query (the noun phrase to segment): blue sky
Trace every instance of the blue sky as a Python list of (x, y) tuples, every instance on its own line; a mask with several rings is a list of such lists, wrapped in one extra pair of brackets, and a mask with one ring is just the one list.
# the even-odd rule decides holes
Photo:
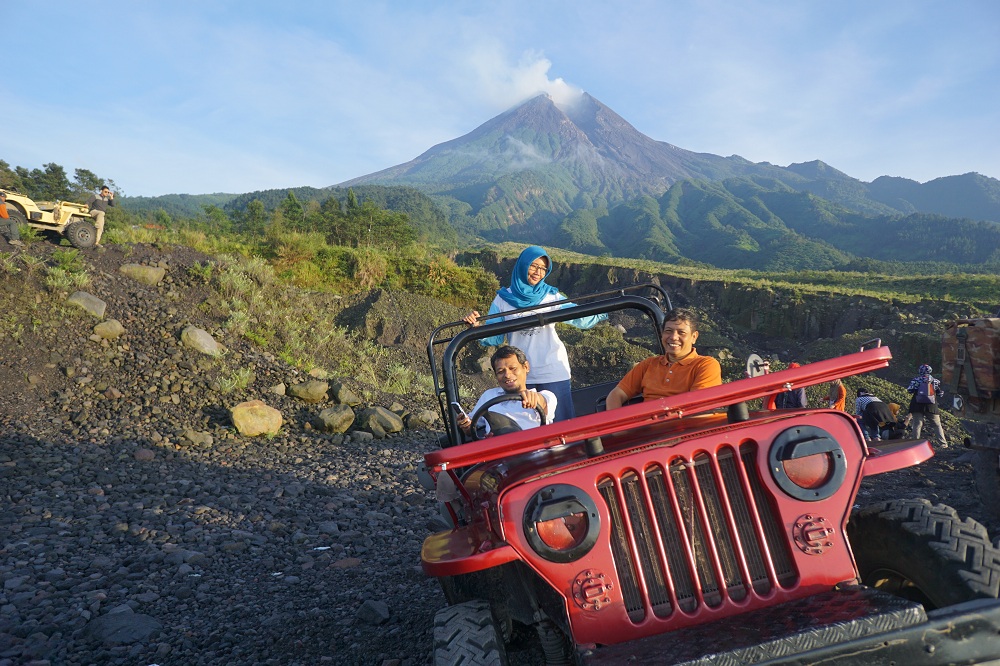
[(381, 2), (189, 0), (87, 3), (63, 0), (0, 0), (4, 20), (0, 160), (34, 169), (50, 162), (112, 178), (126, 195), (232, 192), (299, 186), (327, 186), (410, 160), (435, 144), (463, 135), (501, 112), (544, 90), (556, 96), (586, 90), (650, 137), (687, 149), (784, 165), (818, 159), (864, 181), (886, 174), (924, 181), (972, 171), (1000, 179), (1000, 1), (722, 1), (507, 0), (489, 3), (463, 0)]

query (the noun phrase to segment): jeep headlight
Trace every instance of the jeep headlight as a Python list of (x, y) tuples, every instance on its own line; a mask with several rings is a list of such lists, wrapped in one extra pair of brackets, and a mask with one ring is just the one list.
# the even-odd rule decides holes
[(534, 494), (525, 507), (523, 525), (528, 542), (534, 551), (547, 560), (562, 563), (578, 560), (589, 552), (596, 542), (600, 532), (600, 518), (595, 501), (581, 489), (565, 484), (552, 484)]

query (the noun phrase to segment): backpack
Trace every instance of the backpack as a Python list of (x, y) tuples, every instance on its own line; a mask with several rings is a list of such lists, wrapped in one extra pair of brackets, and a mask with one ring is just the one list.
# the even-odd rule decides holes
[(936, 404), (936, 398), (933, 383), (931, 380), (919, 382), (919, 384), (915, 396), (916, 403), (925, 404)]

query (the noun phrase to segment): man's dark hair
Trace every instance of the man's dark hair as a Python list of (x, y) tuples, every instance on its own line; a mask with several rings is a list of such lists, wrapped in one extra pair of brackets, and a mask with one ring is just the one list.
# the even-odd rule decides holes
[(102, 184), (99, 189), (99, 191), (104, 191), (102, 190), (108, 189), (110, 192), (110, 188), (106, 185)]
[(508, 345), (503, 345), (496, 350), (491, 357), (491, 367), (495, 370), (495, 364), (497, 360), (499, 360), (511, 357), (516, 357), (519, 363), (523, 366), (528, 361), (523, 351), (518, 348)]
[(698, 325), (699, 321), (698, 316), (693, 310), (686, 308), (673, 308), (665, 315), (664, 323), (672, 321), (685, 322), (689, 324), (692, 332), (698, 331)]

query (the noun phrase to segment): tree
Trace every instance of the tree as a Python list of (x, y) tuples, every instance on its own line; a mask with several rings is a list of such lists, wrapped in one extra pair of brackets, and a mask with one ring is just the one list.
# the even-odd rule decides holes
[(0, 159), (0, 188), (7, 190), (11, 190), (25, 193), (27, 189), (18, 173), (10, 168), (9, 164)]
[(348, 227), (355, 237), (349, 240), (351, 245), (388, 248), (399, 248), (412, 244), (416, 237), (415, 231), (409, 223), (407, 214), (393, 212), (380, 208), (372, 200), (365, 199), (360, 206), (348, 210), (346, 217), (349, 221)]
[(292, 190), (288, 190), (287, 195), (280, 208), (282, 214), (287, 227), (294, 230), (303, 230), (304, 216), (303, 208)]
[(208, 219), (210, 231), (220, 234), (228, 233), (232, 231), (233, 223), (227, 214), (220, 208), (214, 204), (204, 205), (203, 209)]
[(17, 175), (25, 189), (25, 194), (36, 200), (59, 200), (71, 198), (72, 190), (64, 168), (54, 162), (43, 165), (44, 170), (35, 169), (29, 170), (24, 167), (18, 166), (15, 170)]
[(73, 188), (75, 195), (80, 198), (85, 198), (94, 192), (98, 191), (101, 186), (105, 184), (102, 179), (92, 172), (86, 169), (74, 169), (74, 180), (76, 184)]
[(248, 204), (243, 220), (242, 231), (249, 235), (263, 236), (268, 222), (266, 212), (263, 204), (259, 199), (255, 199)]

